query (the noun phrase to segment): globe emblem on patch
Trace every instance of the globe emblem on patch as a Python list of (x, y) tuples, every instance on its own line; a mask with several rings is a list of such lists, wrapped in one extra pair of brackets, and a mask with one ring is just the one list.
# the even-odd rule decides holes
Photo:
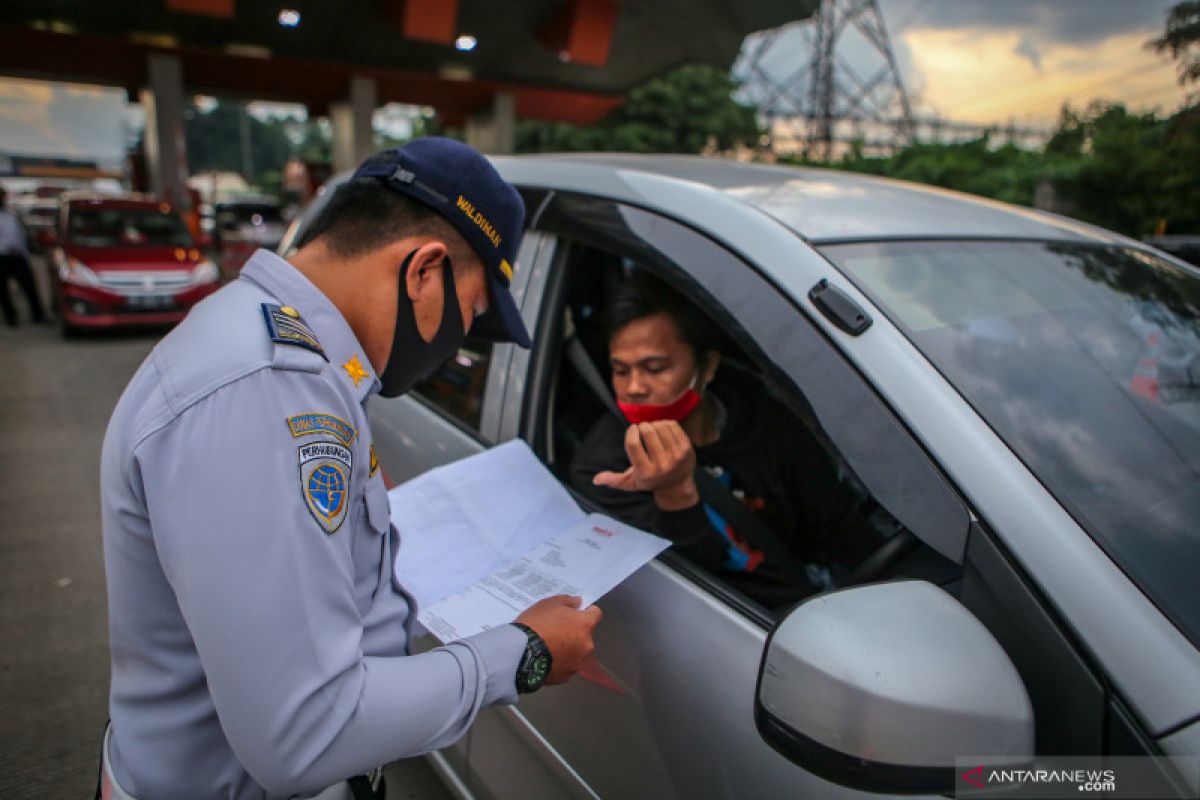
[(327, 519), (331, 519), (339, 514), (343, 506), (346, 494), (346, 485), (344, 476), (340, 470), (328, 463), (315, 468), (309, 476), (307, 490), (310, 497), (318, 512), (324, 515)]

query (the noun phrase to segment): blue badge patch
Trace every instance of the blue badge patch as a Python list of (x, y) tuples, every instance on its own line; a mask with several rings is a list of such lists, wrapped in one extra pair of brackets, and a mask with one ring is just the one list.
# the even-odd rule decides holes
[(356, 429), (345, 421), (332, 415), (321, 413), (310, 413), (287, 417), (287, 423), (294, 438), (317, 433), (331, 434), (344, 444), (350, 447), (357, 434)]
[(315, 519), (328, 534), (336, 533), (345, 518), (349, 504), (350, 479), (352, 471), (352, 454), (349, 448), (335, 442), (316, 442), (298, 447), (298, 452), (301, 492), (307, 506)]
[(323, 349), (312, 330), (307, 325), (297, 310), (291, 307), (275, 304), (263, 303), (261, 307), (271, 340), (276, 343), (294, 345), (308, 349), (319, 354), (328, 361)]

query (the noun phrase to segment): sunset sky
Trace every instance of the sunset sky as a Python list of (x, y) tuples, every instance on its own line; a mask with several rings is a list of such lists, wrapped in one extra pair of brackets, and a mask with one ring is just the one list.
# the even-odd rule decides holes
[(936, 109), (945, 118), (976, 122), (998, 122), (1012, 118), (1034, 122), (1053, 122), (1064, 100), (1081, 107), (1093, 98), (1120, 101), (1133, 108), (1173, 110), (1184, 101), (1185, 91), (1177, 85), (1174, 64), (1145, 47), (1145, 42), (1163, 31), (1167, 13), (1175, 0), (879, 0), (907, 85), (922, 105)]
[[(1186, 94), (1177, 84), (1174, 64), (1144, 47), (1146, 41), (1162, 31), (1168, 10), (1176, 0), (879, 0), (906, 86), (919, 110), (938, 113), (943, 119), (1003, 124), (1011, 119), (1026, 124), (1051, 126), (1064, 101), (1080, 108), (1093, 99), (1119, 100), (1136, 109), (1175, 110)], [(122, 90), (0, 79), (0, 152), (120, 159), (131, 118)], [(864, 73), (872, 72), (878, 57), (848, 36), (843, 56)], [(804, 48), (792, 42), (773, 55), (776, 70), (788, 73), (807, 58)]]

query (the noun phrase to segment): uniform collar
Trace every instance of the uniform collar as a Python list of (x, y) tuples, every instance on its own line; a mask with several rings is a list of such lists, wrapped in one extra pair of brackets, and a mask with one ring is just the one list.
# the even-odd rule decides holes
[(377, 392), (381, 384), (354, 333), (337, 308), (313, 283), (289, 262), (266, 250), (258, 249), (241, 270), (239, 279), (245, 279), (261, 287), (283, 304), (295, 308), (315, 334), (339, 379), (345, 383), (360, 403), (370, 394)]

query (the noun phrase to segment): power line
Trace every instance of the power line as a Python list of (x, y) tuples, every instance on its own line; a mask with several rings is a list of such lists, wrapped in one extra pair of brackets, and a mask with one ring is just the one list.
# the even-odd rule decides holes
[[(764, 32), (748, 45), (735, 71), (744, 77), (744, 95), (751, 99), (765, 118), (776, 120), (805, 121), (805, 149), (817, 158), (831, 158), (833, 142), (842, 138), (837, 129), (848, 124), (857, 128), (869, 125), (884, 129), (895, 143), (913, 141), (912, 110), (877, 0), (822, 0), (813, 21), (802, 26), (793, 25)], [(786, 42), (789, 47), (805, 33), (809, 33), (810, 51), (806, 66), (781, 80), (765, 67), (774, 48)], [(875, 72), (860, 76), (837, 51), (844, 35), (854, 31), (883, 62)]]

